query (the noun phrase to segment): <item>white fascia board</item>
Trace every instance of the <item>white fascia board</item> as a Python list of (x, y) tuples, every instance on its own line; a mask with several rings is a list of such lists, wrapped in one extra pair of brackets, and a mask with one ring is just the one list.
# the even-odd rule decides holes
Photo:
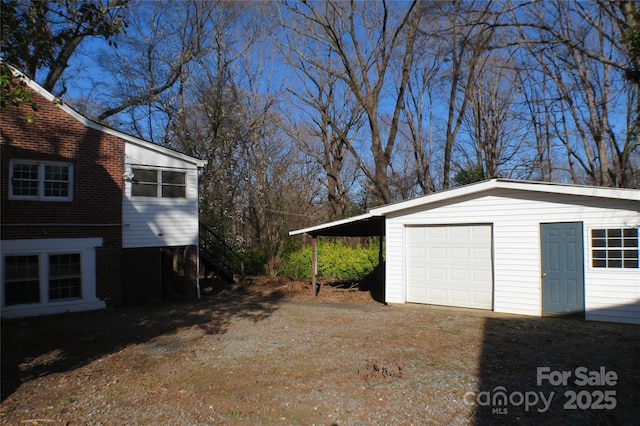
[(391, 213), (445, 200), (481, 192), (489, 189), (493, 186), (494, 180), (490, 180), (461, 187), (437, 192), (413, 199), (405, 201), (384, 205), (370, 210), (371, 213), (377, 215), (386, 215)]
[(583, 185), (566, 184), (550, 182), (528, 181), (514, 181), (497, 179), (494, 188), (514, 189), (519, 190), (567, 195), (572, 195), (623, 200), (640, 201), (640, 190), (636, 189), (602, 187)]
[(85, 117), (66, 104), (63, 100), (50, 93), (36, 82), (30, 79), (12, 66), (10, 67), (15, 77), (22, 79), (30, 88), (51, 102), (85, 126), (93, 129), (102, 132), (155, 151), (167, 156), (174, 157), (199, 167), (203, 167), (207, 164), (207, 160), (201, 160), (143, 140), (124, 133), (95, 122)]
[(640, 190), (576, 185), (544, 182), (522, 181), (499, 179), (494, 179), (434, 193), (414, 199), (382, 206), (369, 210), (374, 215), (383, 215), (430, 204), (479, 193), (494, 189), (503, 189), (545, 193), (582, 196), (636, 201), (640, 201)]
[(327, 223), (322, 224), (307, 228), (291, 231), (289, 233), (290, 236), (295, 235), (314, 232), (337, 226), (355, 222), (373, 217), (374, 215), (370, 213), (366, 213), (360, 215)]

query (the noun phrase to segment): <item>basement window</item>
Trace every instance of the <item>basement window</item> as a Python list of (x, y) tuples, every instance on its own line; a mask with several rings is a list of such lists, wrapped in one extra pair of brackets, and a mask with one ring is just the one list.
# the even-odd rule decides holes
[(612, 229), (591, 229), (591, 235), (592, 257), (592, 266), (595, 268), (639, 268), (639, 255), (638, 230), (635, 228), (614, 228)]
[(67, 201), (72, 201), (72, 187), (73, 165), (64, 163), (38, 162), (22, 161), (12, 160), (10, 167), (10, 189), (9, 198), (17, 200)]
[(40, 286), (39, 255), (28, 255), (26, 256), (5, 256), (5, 275), (4, 298), (6, 306), (22, 304), (40, 303)]
[(49, 256), (49, 300), (58, 300), (77, 299), (81, 298), (81, 287), (82, 279), (80, 254), (57, 254)]
[(186, 198), (186, 173), (182, 172), (149, 169), (133, 168), (132, 170), (134, 177), (132, 183), (131, 195), (138, 197), (184, 198)]
[(59, 254), (40, 253), (27, 255), (9, 256), (4, 256), (4, 306), (9, 306), (27, 304), (36, 304), (48, 301), (62, 301), (82, 298), (82, 278), (81, 253)]

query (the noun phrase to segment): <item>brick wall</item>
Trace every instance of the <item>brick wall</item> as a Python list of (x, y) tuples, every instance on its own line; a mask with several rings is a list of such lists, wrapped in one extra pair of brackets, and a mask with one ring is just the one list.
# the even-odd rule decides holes
[[(52, 103), (37, 95), (33, 97), (39, 109), (35, 112), (28, 106), (17, 108), (9, 105), (0, 115), (0, 169), (1, 175), (0, 201), (2, 205), (0, 220), (3, 239), (78, 238), (103, 237), (103, 246), (96, 250), (97, 280), (97, 296), (113, 304), (119, 303), (121, 298), (122, 216), (122, 201), (124, 142), (116, 137), (86, 127)], [(49, 201), (29, 201), (9, 200), (9, 165), (11, 159), (65, 162), (73, 164), (73, 200), (69, 202)], [(27, 117), (34, 118), (29, 123)]]

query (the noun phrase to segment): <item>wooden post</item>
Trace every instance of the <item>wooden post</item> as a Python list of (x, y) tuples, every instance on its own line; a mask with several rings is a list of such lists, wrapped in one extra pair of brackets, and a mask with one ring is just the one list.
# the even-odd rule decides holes
[(317, 287), (317, 277), (316, 279), (317, 273), (317, 240), (315, 236), (312, 236), (312, 291), (314, 296), (317, 296), (316, 285)]

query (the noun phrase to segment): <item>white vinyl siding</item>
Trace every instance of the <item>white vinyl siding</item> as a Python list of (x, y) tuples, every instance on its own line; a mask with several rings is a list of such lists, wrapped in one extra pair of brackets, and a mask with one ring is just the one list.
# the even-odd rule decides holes
[(545, 223), (582, 221), (584, 226), (585, 268), (585, 298), (587, 319), (622, 317), (627, 318), (627, 322), (640, 322), (640, 270), (611, 270), (595, 269), (590, 266), (588, 254), (590, 229), (594, 228), (639, 226), (640, 222), (640, 204), (636, 201), (562, 194), (542, 193), (504, 189), (494, 189), (481, 194), (470, 195), (416, 207), (410, 210), (387, 213), (386, 258), (386, 301), (393, 303), (402, 303), (407, 300), (404, 292), (406, 279), (405, 275), (404, 238), (404, 227), (414, 225), (442, 225), (480, 223), (493, 223), (494, 265), (494, 311), (538, 316), (542, 314), (541, 297), (540, 224)]
[(143, 147), (130, 144), (125, 144), (125, 176), (129, 176), (133, 169), (145, 169), (181, 173), (185, 173), (185, 197), (161, 197), (159, 191), (157, 197), (132, 196), (132, 179), (125, 179), (123, 203), (123, 248), (198, 245), (198, 200), (197, 196), (198, 172), (196, 165), (152, 151)]

